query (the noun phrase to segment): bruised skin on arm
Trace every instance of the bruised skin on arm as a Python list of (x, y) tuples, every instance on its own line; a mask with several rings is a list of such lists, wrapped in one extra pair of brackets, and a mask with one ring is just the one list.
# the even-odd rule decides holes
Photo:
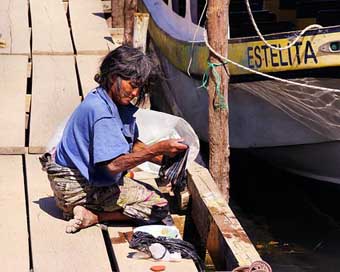
[(131, 169), (142, 163), (146, 161), (150, 161), (157, 162), (161, 161), (162, 155), (166, 154), (170, 156), (174, 156), (178, 153), (188, 148), (186, 145), (181, 143), (182, 139), (171, 139), (169, 140), (165, 140), (149, 146), (146, 145), (141, 142), (135, 144), (133, 148), (133, 152), (128, 154), (122, 155), (116, 158), (111, 161), (101, 164), (101, 165), (106, 167), (112, 174), (117, 174), (126, 170)]

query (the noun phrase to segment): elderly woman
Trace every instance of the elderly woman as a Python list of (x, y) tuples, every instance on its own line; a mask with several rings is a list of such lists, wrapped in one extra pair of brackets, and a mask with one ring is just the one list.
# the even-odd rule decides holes
[(100, 71), (95, 78), (99, 86), (87, 95), (83, 102), (76, 108), (65, 127), (61, 141), (57, 146), (55, 152), (45, 154), (40, 160), (48, 174), (58, 207), (63, 210), (65, 216), (69, 221), (66, 228), (66, 232), (71, 233), (103, 221), (111, 221), (132, 220), (147, 224), (160, 221), (168, 215), (168, 203), (159, 192), (137, 181), (126, 177), (126, 171), (146, 161), (160, 162), (162, 155), (174, 156), (188, 147), (180, 141), (174, 139), (162, 141), (148, 147), (138, 140), (138, 130), (133, 114), (139, 109), (131, 103), (134, 99), (137, 105), (144, 101), (146, 90), (145, 86), (154, 68), (150, 58), (138, 50), (125, 46), (121, 46), (111, 52), (104, 58), (100, 67)]

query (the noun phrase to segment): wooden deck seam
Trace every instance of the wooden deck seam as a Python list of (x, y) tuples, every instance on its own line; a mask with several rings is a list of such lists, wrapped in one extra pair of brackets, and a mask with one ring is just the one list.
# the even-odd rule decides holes
[(27, 170), (26, 167), (26, 160), (25, 155), (22, 155), (23, 169), (24, 184), (25, 196), (26, 215), (27, 225), (28, 235), (29, 255), (29, 271), (33, 271), (33, 259), (32, 248), (31, 231), (30, 220), (29, 203), (28, 184)]

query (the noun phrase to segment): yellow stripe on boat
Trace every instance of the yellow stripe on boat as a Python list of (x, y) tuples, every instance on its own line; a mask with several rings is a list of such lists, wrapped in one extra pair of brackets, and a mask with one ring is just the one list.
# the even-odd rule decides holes
[[(258, 37), (230, 39), (228, 53), (231, 60), (249, 68), (266, 73), (278, 72), (340, 66), (340, 50), (331, 51), (330, 45), (340, 43), (340, 27), (330, 27), (323, 30), (317, 30), (306, 32), (313, 34), (303, 36), (296, 44), (289, 49), (281, 51), (271, 49), (262, 42)], [(149, 33), (152, 39), (163, 55), (177, 68), (186, 73), (191, 55), (192, 57), (192, 63), (190, 69), (190, 73), (198, 75), (203, 74), (207, 68), (208, 50), (204, 43), (195, 43), (193, 50), (191, 42), (179, 40), (174, 38), (158, 27), (150, 15)], [(269, 44), (280, 47), (285, 47), (294, 40), (298, 32), (285, 33), (266, 35)], [(250, 72), (229, 64), (229, 70), (232, 75), (239, 75), (250, 74)], [(140, 0), (139, 3), (139, 9), (144, 12), (149, 12)], [(334, 29), (329, 32), (328, 29)]]
[[(326, 33), (314, 35), (304, 36), (290, 48), (282, 51), (269, 48), (264, 42), (260, 41), (240, 43), (229, 43), (229, 51), (230, 59), (245, 66), (265, 73), (272, 72), (279, 72), (292, 70), (313, 69), (324, 67), (339, 66), (340, 63), (339, 52), (337, 53), (337, 57), (335, 57), (336, 52), (335, 52), (330, 49), (330, 45), (340, 40), (339, 33)], [(283, 39), (278, 39), (270, 40), (268, 44), (278, 47), (285, 47), (293, 40)], [(231, 74), (237, 75), (249, 73), (241, 68), (230, 66)]]

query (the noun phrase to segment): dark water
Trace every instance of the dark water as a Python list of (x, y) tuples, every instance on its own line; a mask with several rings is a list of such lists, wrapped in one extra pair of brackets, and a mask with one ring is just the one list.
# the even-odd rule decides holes
[[(270, 263), (274, 272), (326, 271), (331, 272), (340, 271), (340, 185), (304, 178), (286, 172), (271, 166), (267, 163), (259, 160), (247, 151), (243, 150), (231, 150), (231, 156), (230, 160), (231, 168), (230, 178), (231, 182), (231, 206), (236, 215), (264, 260)], [(207, 147), (202, 146), (203, 153), (207, 151)]]

